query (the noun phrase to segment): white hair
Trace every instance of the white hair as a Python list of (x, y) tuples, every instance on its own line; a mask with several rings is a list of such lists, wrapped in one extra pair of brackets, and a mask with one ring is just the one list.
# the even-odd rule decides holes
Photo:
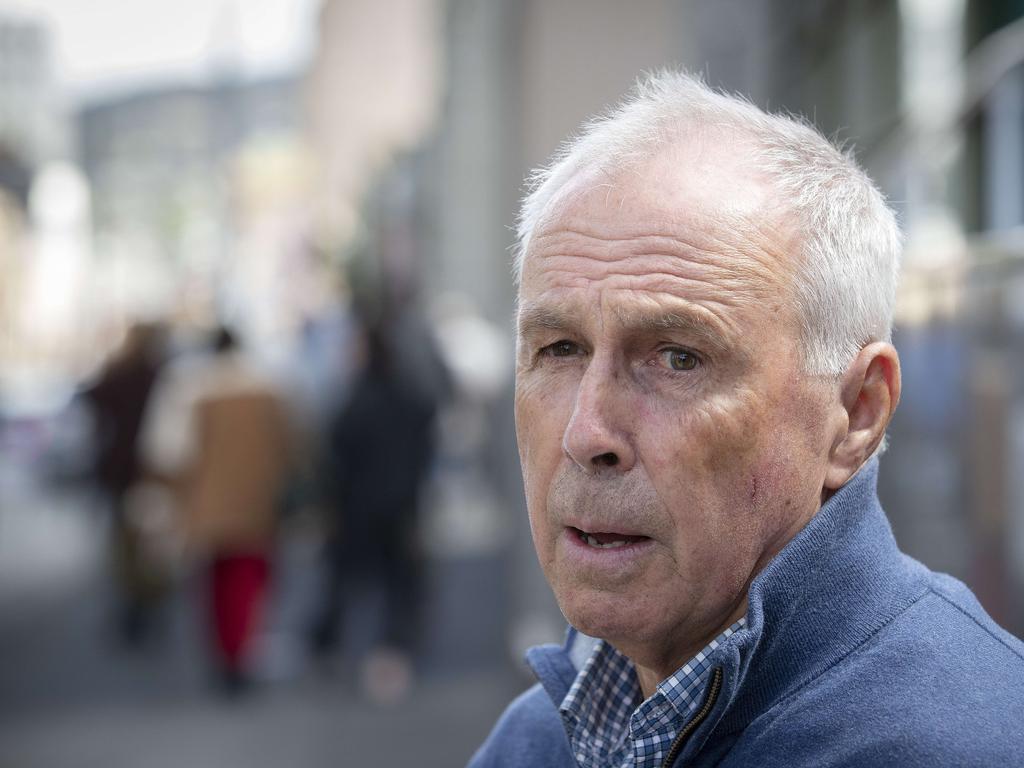
[(518, 283), (531, 235), (561, 189), (582, 170), (616, 171), (650, 157), (686, 131), (716, 129), (750, 139), (753, 170), (764, 176), (787, 210), (801, 235), (794, 289), (800, 321), (804, 369), (811, 374), (839, 376), (864, 344), (890, 340), (902, 239), (896, 218), (872, 180), (862, 171), (851, 154), (834, 146), (808, 123), (787, 115), (767, 114), (741, 97), (714, 91), (696, 77), (680, 72), (664, 71), (642, 77), (620, 106), (590, 121), (556, 153), (550, 164), (532, 172), (518, 219), (514, 272)]

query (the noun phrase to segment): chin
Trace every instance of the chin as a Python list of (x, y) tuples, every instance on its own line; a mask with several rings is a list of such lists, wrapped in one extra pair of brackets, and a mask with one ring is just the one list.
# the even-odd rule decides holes
[(572, 590), (571, 596), (557, 596), (560, 609), (571, 625), (584, 634), (603, 639), (618, 647), (642, 641), (643, 636), (652, 630), (651, 617), (645, 617), (634, 599), (630, 596), (585, 589)]

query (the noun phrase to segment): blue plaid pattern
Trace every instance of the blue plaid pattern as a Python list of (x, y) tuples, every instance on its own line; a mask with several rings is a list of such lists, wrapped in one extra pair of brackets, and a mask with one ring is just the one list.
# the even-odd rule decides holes
[(708, 657), (726, 639), (746, 625), (744, 616), (724, 631), (670, 677), (659, 684), (655, 693), (644, 702), (632, 662), (604, 641), (599, 641), (560, 706), (560, 712), (568, 732), (573, 753), (581, 768), (657, 768), (667, 754), (676, 735), (698, 709), (711, 669)]

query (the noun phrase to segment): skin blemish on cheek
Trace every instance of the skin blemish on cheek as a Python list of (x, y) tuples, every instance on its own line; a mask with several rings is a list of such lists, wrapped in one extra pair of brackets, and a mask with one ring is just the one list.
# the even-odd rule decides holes
[(784, 491), (785, 485), (778, 468), (773, 459), (769, 458), (764, 458), (753, 467), (748, 488), (749, 492), (749, 499), (752, 506), (771, 505), (779, 501), (779, 494)]

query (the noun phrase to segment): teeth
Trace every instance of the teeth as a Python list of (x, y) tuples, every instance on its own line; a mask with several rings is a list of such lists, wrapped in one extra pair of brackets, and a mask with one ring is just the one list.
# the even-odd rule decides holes
[(605, 543), (601, 543), (593, 536), (585, 532), (581, 532), (580, 535), (581, 539), (591, 547), (602, 548), (615, 548), (623, 546), (627, 544), (627, 540), (616, 540)]

